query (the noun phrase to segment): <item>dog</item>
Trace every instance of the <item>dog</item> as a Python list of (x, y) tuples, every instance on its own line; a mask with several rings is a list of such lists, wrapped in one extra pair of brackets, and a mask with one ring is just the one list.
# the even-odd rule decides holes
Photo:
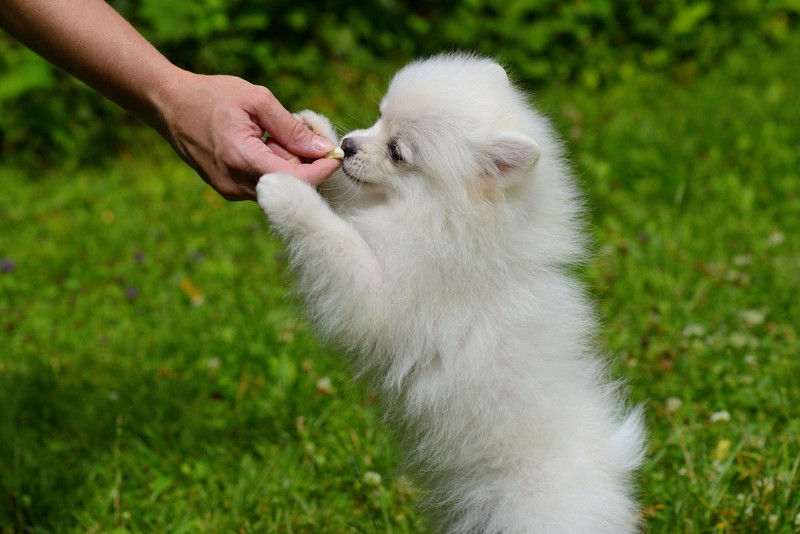
[[(626, 408), (619, 384), (608, 379), (605, 358), (594, 345), (597, 317), (580, 283), (570, 273), (571, 267), (585, 260), (584, 205), (559, 141), (547, 119), (530, 106), (528, 97), (511, 82), (503, 67), (491, 59), (455, 52), (410, 63), (395, 75), (380, 105), (380, 117), (371, 128), (351, 132), (340, 142), (344, 155), (341, 170), (316, 189), (288, 174), (264, 174), (257, 186), (258, 201), (274, 231), (285, 244), (308, 315), (324, 339), (346, 350), (356, 373), (378, 391), (389, 424), (404, 445), (407, 463), (422, 488), (435, 533), (638, 533), (633, 474), (642, 461), (644, 436), (642, 410)], [(307, 110), (297, 115), (312, 129), (338, 143), (329, 120)]]

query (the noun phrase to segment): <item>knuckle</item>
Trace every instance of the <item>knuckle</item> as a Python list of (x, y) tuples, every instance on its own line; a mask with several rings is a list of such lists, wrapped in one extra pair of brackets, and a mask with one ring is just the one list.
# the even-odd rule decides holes
[(220, 185), (216, 189), (217, 193), (225, 199), (231, 201), (237, 199), (241, 193), (240, 192), (238, 187), (232, 187), (230, 183), (225, 183)]
[(261, 100), (264, 107), (268, 109), (274, 105), (277, 100), (271, 90), (266, 87), (262, 86), (256, 86), (258, 92), (258, 96)]
[(312, 133), (306, 124), (300, 121), (296, 121), (291, 127), (291, 129), (289, 133), (291, 142), (299, 143), (305, 141)]
[(218, 190), (218, 192), (225, 200), (230, 201), (239, 201), (248, 200), (254, 197), (247, 189), (240, 187), (235, 188), (231, 188), (223, 190), (225, 191)]
[(257, 86), (264, 96), (273, 100), (274, 96), (272, 92), (269, 88), (268, 88), (264, 86)]

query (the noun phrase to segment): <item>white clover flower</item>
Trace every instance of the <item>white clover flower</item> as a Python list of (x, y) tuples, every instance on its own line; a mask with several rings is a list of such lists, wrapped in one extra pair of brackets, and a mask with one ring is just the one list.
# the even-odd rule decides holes
[(724, 422), (728, 422), (731, 420), (731, 416), (729, 412), (725, 410), (712, 413), (710, 417), (710, 422), (713, 423)]
[(766, 477), (762, 480), (757, 480), (757, 486), (763, 489), (764, 493), (769, 493), (774, 492), (775, 488), (775, 479), (772, 477)]
[(701, 337), (705, 335), (705, 331), (704, 327), (700, 324), (692, 324), (687, 326), (683, 329), (682, 334), (685, 337)]
[(730, 346), (734, 348), (739, 349), (746, 347), (749, 343), (750, 339), (747, 335), (741, 332), (732, 332), (728, 338), (728, 342)]
[(766, 313), (761, 310), (744, 310), (739, 313), (741, 319), (749, 326), (757, 326), (763, 324), (765, 320)]
[(369, 486), (376, 487), (380, 485), (382, 481), (382, 477), (379, 473), (372, 471), (368, 471), (364, 473), (363, 480), (365, 484)]
[(326, 395), (331, 394), (334, 390), (331, 379), (327, 376), (323, 376), (316, 381), (316, 389), (319, 394)]
[(768, 244), (773, 245), (773, 246), (782, 244), (785, 240), (785, 235), (779, 231), (775, 231), (769, 235), (768, 240), (767, 239)]
[(679, 397), (671, 396), (666, 399), (665, 408), (666, 412), (671, 414), (679, 410), (682, 406), (682, 401)]

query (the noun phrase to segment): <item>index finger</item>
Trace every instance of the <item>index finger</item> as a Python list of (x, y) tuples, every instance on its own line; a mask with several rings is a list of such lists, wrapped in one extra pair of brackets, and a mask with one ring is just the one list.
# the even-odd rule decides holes
[(323, 158), (335, 148), (334, 144), (323, 137), (316, 134), (284, 108), (281, 104), (267, 88), (263, 88), (265, 100), (249, 112), (257, 119), (260, 126), (289, 151), (295, 154), (311, 159)]

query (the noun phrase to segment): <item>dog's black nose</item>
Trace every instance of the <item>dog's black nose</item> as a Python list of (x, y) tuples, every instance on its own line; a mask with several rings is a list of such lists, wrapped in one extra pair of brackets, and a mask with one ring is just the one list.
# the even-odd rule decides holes
[(349, 158), (357, 153), (357, 148), (356, 144), (350, 137), (343, 139), (341, 143), (341, 147), (344, 152), (345, 158)]

